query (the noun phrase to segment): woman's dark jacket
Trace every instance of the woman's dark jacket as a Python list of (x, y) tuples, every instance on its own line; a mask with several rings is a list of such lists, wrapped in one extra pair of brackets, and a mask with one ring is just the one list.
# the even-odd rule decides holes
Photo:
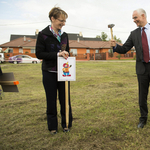
[(61, 36), (61, 41), (60, 43), (50, 30), (48, 25), (47, 27), (40, 32), (39, 33), (37, 38), (36, 47), (36, 57), (43, 60), (42, 63), (42, 70), (47, 71), (56, 71), (57, 69), (57, 53), (61, 50), (66, 50), (69, 54), (69, 48), (68, 37), (67, 33), (64, 32)]

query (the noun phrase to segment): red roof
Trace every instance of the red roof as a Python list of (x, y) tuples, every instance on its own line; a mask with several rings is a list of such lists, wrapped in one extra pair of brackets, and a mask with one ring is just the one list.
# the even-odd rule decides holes
[(36, 43), (36, 39), (33, 39), (25, 37), (21, 37), (19, 38), (6, 43), (0, 45), (0, 47), (35, 47)]
[[(69, 47), (72, 48), (87, 48), (91, 49), (90, 48), (94, 49), (105, 48), (110, 48), (110, 46), (109, 41), (81, 41), (73, 40), (69, 40)], [(6, 43), (0, 45), (0, 47), (3, 47), (1, 48), (6, 47), (35, 47), (36, 43), (36, 39), (34, 39), (26, 37), (21, 37), (19, 38)]]
[(109, 41), (79, 41), (79, 42), (74, 40), (70, 40), (69, 42), (69, 46), (71, 47), (78, 48), (91, 48), (95, 49), (104, 48), (110, 48), (110, 46)]

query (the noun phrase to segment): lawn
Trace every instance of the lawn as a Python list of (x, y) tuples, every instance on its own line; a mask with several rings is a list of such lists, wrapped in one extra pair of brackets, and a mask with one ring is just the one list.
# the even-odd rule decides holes
[[(8, 150), (12, 149), (17, 150), (81, 150), (150, 150), (150, 119), (148, 119), (147, 125), (142, 129), (137, 129), (138, 120), (140, 115), (138, 103), (138, 84), (135, 69), (135, 62), (120, 62), (122, 61), (115, 62), (111, 61), (105, 62), (97, 61), (87, 62), (76, 62), (76, 81), (71, 81), (71, 98), (73, 115), (74, 121), (70, 133), (63, 133), (60, 123), (60, 116), (59, 101), (58, 104), (58, 119), (59, 123), (58, 134), (54, 135), (51, 135), (47, 128), (46, 113), (46, 104), (45, 95), (42, 83), (41, 64), (7, 64), (1, 65), (3, 72), (13, 72), (16, 80), (17, 80), (21, 83), (18, 85), (19, 93), (4, 93), (4, 97), (0, 102), (0, 150)], [(150, 99), (149, 95), (148, 99)], [(148, 105), (149, 107), (149, 100)]]

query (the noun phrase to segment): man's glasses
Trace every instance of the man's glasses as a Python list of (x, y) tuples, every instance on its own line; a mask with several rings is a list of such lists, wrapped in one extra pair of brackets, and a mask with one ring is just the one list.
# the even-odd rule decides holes
[(62, 23), (65, 23), (67, 21), (65, 20), (56, 19), (58, 20)]

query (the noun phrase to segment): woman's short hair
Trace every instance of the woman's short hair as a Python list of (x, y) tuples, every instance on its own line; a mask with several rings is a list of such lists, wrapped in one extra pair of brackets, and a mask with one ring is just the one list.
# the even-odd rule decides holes
[(58, 7), (55, 7), (51, 9), (49, 13), (49, 18), (51, 21), (51, 17), (55, 17), (53, 18), (57, 19), (61, 16), (65, 18), (66, 20), (68, 17), (68, 15), (65, 11)]

